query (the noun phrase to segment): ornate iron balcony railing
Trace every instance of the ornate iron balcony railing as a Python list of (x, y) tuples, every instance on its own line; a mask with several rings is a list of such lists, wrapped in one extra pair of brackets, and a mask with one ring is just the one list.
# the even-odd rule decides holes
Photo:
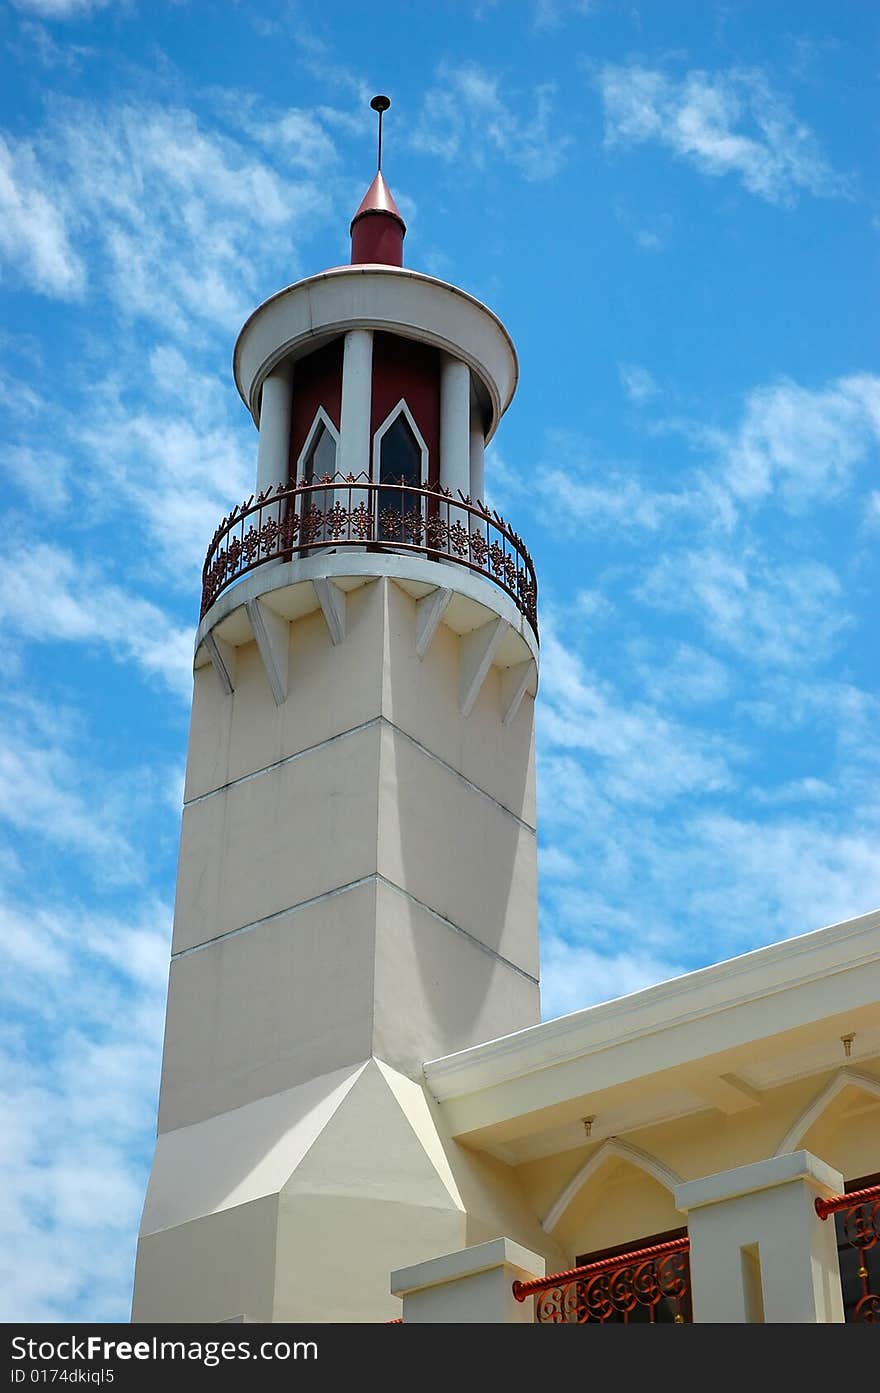
[(629, 1323), (633, 1321), (687, 1323), (692, 1322), (689, 1259), (690, 1239), (685, 1236), (604, 1259), (525, 1283), (513, 1282), (513, 1295), (519, 1302), (535, 1295), (535, 1319), (537, 1323)]
[(270, 561), (308, 555), (319, 550), (347, 548), (422, 554), (432, 559), (450, 560), (494, 582), (512, 599), (537, 634), (537, 581), (534, 566), (523, 541), (497, 513), (461, 494), (455, 495), (439, 486), (420, 486), (336, 475), (282, 486), (251, 498), (224, 518), (214, 534), (203, 566), (202, 615), (223, 592), (251, 570)]
[[(845, 1319), (852, 1323), (880, 1323), (880, 1261), (875, 1262), (872, 1275), (868, 1253), (880, 1243), (880, 1185), (875, 1185), (828, 1199), (816, 1198), (814, 1207), (821, 1220), (825, 1220), (831, 1215), (837, 1215), (841, 1257), (845, 1248), (855, 1249), (858, 1260), (856, 1274), (859, 1284), (859, 1295), (852, 1306), (846, 1305)], [(880, 1249), (873, 1257), (880, 1257)], [(844, 1289), (845, 1298), (847, 1289), (845, 1282)]]

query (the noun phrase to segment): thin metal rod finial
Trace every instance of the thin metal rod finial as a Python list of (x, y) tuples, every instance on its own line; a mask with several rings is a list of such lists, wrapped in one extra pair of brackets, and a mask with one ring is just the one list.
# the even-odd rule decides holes
[(378, 113), (378, 148), (377, 169), (381, 172), (382, 158), (382, 122), (384, 112), (390, 108), (391, 102), (387, 95), (378, 94), (371, 99), (370, 107)]

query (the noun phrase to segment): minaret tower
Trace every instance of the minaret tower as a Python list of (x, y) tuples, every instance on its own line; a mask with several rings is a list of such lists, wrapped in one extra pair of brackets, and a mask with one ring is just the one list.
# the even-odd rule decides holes
[(313, 275), (273, 295), (249, 317), (234, 348), (234, 381), (259, 430), (256, 494), (221, 522), (208, 551), (198, 632), (156, 1149), (139, 1239), (134, 1320), (385, 1320), (397, 1313), (387, 1285), (390, 1270), (503, 1234), (538, 1248), (548, 1241), (521, 1210), (503, 1164), (478, 1159), (451, 1143), (423, 1086), (422, 1062), (534, 1024), (539, 1019), (533, 709), (538, 667), (535, 575), (522, 541), (484, 504), (483, 453), (516, 389), (517, 359), (508, 333), (493, 313), (466, 292), (403, 266), (404, 223), (381, 171), (381, 119), (390, 102), (379, 96), (380, 167), (351, 224), (351, 263)]

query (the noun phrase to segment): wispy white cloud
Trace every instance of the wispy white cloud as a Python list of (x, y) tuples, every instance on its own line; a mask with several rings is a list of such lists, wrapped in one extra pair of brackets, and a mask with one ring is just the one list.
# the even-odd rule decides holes
[(653, 142), (663, 145), (710, 176), (735, 175), (748, 191), (774, 204), (791, 205), (803, 191), (818, 197), (842, 197), (851, 193), (850, 182), (833, 170), (808, 126), (793, 113), (784, 97), (773, 91), (765, 75), (757, 69), (734, 68), (723, 72), (691, 71), (679, 82), (660, 70), (634, 64), (605, 64), (598, 73), (597, 83), (604, 106), (605, 136), (607, 145)]
[(70, 495), (68, 485), (68, 460), (62, 454), (48, 446), (38, 449), (31, 446), (10, 444), (5, 447), (3, 453), (3, 465), (5, 473), (33, 502), (50, 512), (56, 512), (68, 503)]
[[(91, 476), (85, 475), (83, 491), (91, 495), (94, 510), (133, 509), (149, 541), (151, 552), (171, 581), (191, 587), (215, 527), (226, 512), (253, 492), (257, 436), (248, 416), (217, 375), (199, 370), (198, 361), (169, 345), (159, 345), (148, 355), (149, 381), (140, 381), (133, 390), (129, 374), (104, 381), (89, 413), (70, 417), (65, 424), (71, 447), (88, 463)], [(230, 407), (239, 421), (234, 425)]]
[(19, 24), (18, 33), (8, 39), (6, 45), (8, 51), (18, 63), (29, 68), (37, 66), (47, 70), (66, 70), (69, 74), (79, 71), (87, 60), (95, 56), (98, 50), (94, 46), (71, 42), (67, 32), (55, 30), (56, 38), (48, 24), (35, 20), (22, 19)]
[(0, 405), (6, 403), (11, 420), (2, 458), (8, 478), (30, 503), (35, 521), (22, 521), (22, 528), (38, 526), (43, 513), (69, 509), (77, 547), (101, 525), (121, 526), (149, 544), (148, 577), (161, 570), (165, 583), (193, 594), (207, 543), (222, 516), (253, 491), (257, 435), (246, 411), (228, 385), (228, 377), (206, 369), (194, 347), (160, 342), (147, 352), (140, 344), (130, 356), (120, 351), (114, 369), (101, 380), (93, 376), (83, 384), (81, 397), (68, 393), (66, 405), (31, 390), (24, 401), (16, 383), (0, 381)]
[(672, 226), (672, 217), (667, 213), (655, 213), (650, 221), (650, 225), (645, 221), (644, 214), (635, 215), (619, 201), (614, 208), (615, 217), (620, 224), (633, 238), (641, 250), (651, 252), (658, 252), (664, 248), (668, 241)]
[[(560, 498), (578, 523), (573, 535), (595, 537), (603, 560), (583, 606), (575, 594), (563, 609), (543, 606), (541, 699), (537, 711), (545, 1014), (578, 1006), (741, 951), (867, 911), (880, 903), (880, 806), (875, 735), (880, 702), (843, 675), (858, 620), (858, 598), (831, 566), (805, 552), (802, 524), (794, 533), (785, 515), (804, 512), (817, 528), (816, 506), (836, 499), (861, 513), (865, 505), (855, 486), (866, 481), (877, 429), (875, 382), (860, 373), (811, 390), (785, 381), (749, 392), (733, 428), (679, 422), (700, 460), (694, 472), (678, 461), (662, 471), (668, 486), (658, 492), (650, 467), (636, 473), (601, 465), (578, 441), (544, 452), (560, 461), (556, 478), (542, 465), (530, 477), (507, 468), (511, 491), (529, 492), (537, 521), (551, 521), (558, 546)], [(644, 429), (653, 446), (669, 423), (652, 421), (648, 402)], [(641, 534), (649, 529), (659, 541), (646, 555)], [(641, 621), (629, 607), (633, 597), (650, 611)], [(671, 617), (657, 626), (651, 608)], [(541, 511), (549, 497), (557, 511)]]
[(178, 627), (159, 607), (104, 580), (95, 567), (59, 547), (43, 542), (33, 546), (22, 544), (8, 550), (6, 579), (0, 597), (0, 626), (7, 635), (38, 642), (56, 641), (105, 645), (116, 661), (133, 661), (148, 675), (155, 678), (182, 699), (190, 698), (192, 681), (192, 629)]
[(683, 969), (678, 961), (635, 949), (604, 954), (599, 952), (586, 941), (571, 940), (554, 933), (551, 928), (542, 943), (541, 999), (543, 1016), (547, 1019), (577, 1011), (589, 1005), (629, 994), (678, 976)]
[(24, 13), (32, 14), (47, 20), (65, 20), (84, 17), (107, 7), (117, 0), (11, 0), (13, 7)]
[[(0, 1279), (5, 1309), (21, 1320), (48, 1321), (78, 1317), (127, 1320), (135, 1237), (145, 1181), (144, 1158), (153, 1128), (170, 917), (167, 905), (146, 898), (126, 914), (112, 914), (74, 903), (63, 908), (31, 903), (4, 892), (0, 897), (0, 929), (11, 968), (0, 983), (0, 1014), (8, 1024), (0, 1030), (0, 1103), (5, 1121), (0, 1138)], [(38, 1073), (33, 1066), (36, 1056), (44, 1062)]]
[(614, 690), (609, 682), (589, 673), (579, 656), (558, 639), (553, 617), (544, 612), (542, 638), (542, 704), (538, 716), (542, 748), (577, 753), (595, 760), (595, 786), (604, 798), (617, 802), (656, 803), (670, 800), (681, 794), (730, 788), (733, 781), (730, 760), (737, 753), (732, 743), (708, 731), (698, 733), (683, 727), (647, 702), (627, 700)]
[[(244, 129), (270, 153), (273, 164), (281, 157), (286, 163), (313, 174), (319, 171), (329, 172), (338, 161), (337, 149), (324, 124), (329, 116), (338, 117), (342, 114), (323, 107), (318, 113), (296, 108), (289, 108), (282, 113), (271, 118), (254, 119), (245, 123)], [(356, 118), (359, 128), (364, 128), (363, 116), (359, 113)]]
[[(74, 714), (56, 702), (46, 703), (7, 684), (0, 723), (0, 822), (24, 852), (27, 839), (46, 850), (76, 861), (80, 881), (83, 874), (100, 885), (124, 883), (140, 878), (144, 859), (129, 833), (135, 821), (135, 805), (126, 778), (98, 766), (93, 743)], [(49, 874), (45, 869), (40, 877), (48, 889)]]
[(787, 782), (770, 789), (756, 789), (753, 794), (754, 802), (766, 806), (791, 805), (826, 802), (835, 798), (835, 791), (832, 785), (823, 780), (812, 777), (804, 777)]
[(652, 374), (644, 367), (637, 364), (620, 363), (618, 367), (621, 384), (627, 397), (637, 405), (641, 405), (657, 395), (659, 388)]
[(437, 156), (448, 163), (463, 161), (470, 167), (482, 167), (491, 156), (508, 160), (527, 180), (540, 181), (554, 177), (563, 168), (572, 140), (557, 124), (553, 108), (554, 87), (551, 83), (538, 84), (527, 94), (503, 91), (500, 78), (473, 61), (456, 67), (441, 66), (436, 84), (427, 90), (412, 137), (415, 149)]
[[(866, 819), (853, 817), (842, 827), (839, 814), (809, 816), (802, 812), (776, 821), (707, 813), (687, 829), (693, 840), (694, 889), (689, 909), (694, 917), (704, 916), (716, 932), (732, 936), (733, 943), (749, 940), (751, 916), (762, 906), (762, 940), (766, 941), (851, 917), (880, 904), (880, 859), (875, 808)], [(682, 870), (686, 853), (683, 847), (669, 870)]]
[(642, 482), (639, 478), (592, 458), (587, 446), (582, 452), (570, 450), (567, 462), (558, 466), (544, 464), (538, 469), (537, 490), (543, 499), (552, 501), (552, 515), (558, 527), (571, 529), (586, 524), (598, 530), (610, 527), (614, 529), (656, 531), (681, 517), (705, 508), (707, 501), (699, 489), (660, 490)]
[(758, 500), (777, 490), (784, 505), (798, 511), (807, 503), (835, 498), (848, 487), (856, 466), (864, 462), (880, 441), (880, 377), (862, 373), (838, 379), (819, 389), (809, 389), (789, 381), (755, 389), (746, 399), (741, 421), (732, 435), (716, 437), (730, 489), (739, 500)]
[(732, 683), (731, 669), (715, 657), (689, 643), (682, 642), (661, 644), (642, 641), (630, 646), (630, 656), (640, 677), (646, 696), (654, 702), (687, 708), (717, 701), (729, 694)]
[(775, 665), (816, 663), (828, 657), (851, 620), (840, 581), (829, 567), (811, 560), (776, 563), (755, 550), (703, 547), (664, 555), (651, 568), (637, 589), (641, 600), (660, 609), (689, 614), (698, 621), (715, 640), (723, 643), (748, 662)]
[(597, 8), (596, 0), (534, 0), (533, 25), (536, 31), (557, 32), (569, 18), (583, 18), (595, 13)]
[[(493, 503), (503, 511), (514, 511), (519, 500), (528, 497), (535, 509), (535, 521), (551, 526), (554, 532), (601, 533), (613, 532), (617, 536), (670, 529), (698, 518), (701, 527), (728, 533), (736, 522), (736, 507), (730, 491), (716, 472), (700, 466), (689, 471), (663, 471), (671, 486), (659, 488), (654, 481), (655, 475), (641, 463), (607, 459), (590, 440), (559, 430), (549, 431), (538, 465), (532, 471), (518, 470), (500, 455), (494, 445), (486, 463)], [(683, 422), (665, 423), (657, 432), (686, 429)]]
[(83, 260), (73, 247), (67, 218), (42, 174), (39, 160), (31, 143), (26, 141), (8, 142), (0, 134), (0, 271), (4, 262), (15, 268), (27, 284), (42, 293), (63, 299), (76, 299), (83, 293), (86, 277)]
[[(0, 207), (7, 213), (0, 223), (0, 252), (37, 291), (54, 296), (82, 296), (90, 280), (109, 293), (124, 316), (152, 321), (184, 338), (204, 324), (235, 330), (262, 292), (261, 271), (275, 259), (286, 261), (287, 279), (297, 270), (296, 236), (329, 207), (324, 187), (316, 176), (328, 145), (309, 138), (282, 115), (274, 124), (290, 162), (310, 170), (285, 178), (249, 139), (206, 127), (191, 110), (128, 102), (100, 108), (88, 102), (56, 102), (46, 127), (30, 142), (8, 140), (0, 150)], [(245, 123), (258, 125), (249, 111)]]
[[(774, 785), (764, 768), (756, 773), (764, 782), (748, 792), (759, 814), (749, 818), (741, 801), (726, 800), (727, 789), (682, 791), (673, 816), (668, 795), (653, 804), (620, 800), (601, 766), (576, 753), (557, 752), (543, 727), (539, 731), (541, 840), (542, 950), (545, 1016), (615, 995), (739, 952), (863, 913), (880, 903), (880, 806), (876, 794), (876, 772), (861, 785), (844, 764), (833, 786), (815, 777), (796, 790), (790, 781)], [(834, 718), (828, 718), (822, 738), (834, 729)], [(628, 763), (631, 754), (624, 747), (617, 757)]]

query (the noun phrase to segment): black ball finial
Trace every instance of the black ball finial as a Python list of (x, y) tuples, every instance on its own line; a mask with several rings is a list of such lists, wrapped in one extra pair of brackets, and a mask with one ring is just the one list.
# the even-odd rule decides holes
[(390, 108), (391, 103), (390, 98), (382, 94), (377, 94), (372, 99), (370, 103), (371, 108), (378, 113), (378, 148), (377, 169), (381, 171), (382, 155), (382, 121), (384, 112)]

